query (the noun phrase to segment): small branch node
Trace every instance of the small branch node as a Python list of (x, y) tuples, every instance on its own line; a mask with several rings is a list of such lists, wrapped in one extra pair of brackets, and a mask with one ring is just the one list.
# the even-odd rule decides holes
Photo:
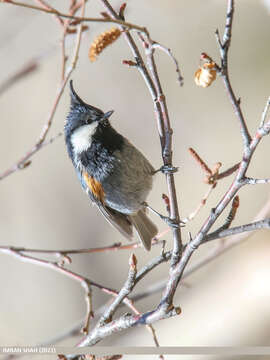
[(124, 60), (123, 59), (122, 64), (127, 65), (130, 67), (136, 67), (139, 65), (137, 63), (131, 60)]
[(122, 3), (119, 10), (119, 17), (123, 20), (125, 20), (124, 13), (127, 5), (126, 3)]
[(31, 165), (32, 161), (30, 160), (27, 161), (22, 163), (19, 163), (18, 165), (18, 169), (21, 170), (25, 169), (26, 168)]
[(137, 259), (134, 253), (132, 253), (129, 259), (129, 265), (132, 270), (135, 271), (137, 270)]
[(175, 307), (174, 309), (177, 315), (179, 315), (183, 312), (182, 311), (181, 307)]
[(169, 198), (166, 194), (162, 194), (162, 199), (164, 200), (166, 207), (167, 212), (170, 214), (170, 208), (171, 210), (170, 206), (170, 202)]

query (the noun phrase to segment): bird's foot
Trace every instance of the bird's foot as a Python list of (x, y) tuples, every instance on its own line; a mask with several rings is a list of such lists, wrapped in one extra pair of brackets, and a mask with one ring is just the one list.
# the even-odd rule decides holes
[(178, 221), (170, 218), (170, 217), (165, 216), (161, 214), (154, 209), (145, 202), (144, 201), (143, 206), (148, 209), (152, 212), (158, 216), (168, 225), (173, 228), (178, 228), (184, 226), (186, 225), (181, 221)]
[(178, 171), (178, 167), (176, 167), (168, 165), (164, 165), (162, 166), (158, 169), (154, 171), (154, 175), (155, 174), (159, 172), (162, 172), (164, 174), (169, 174), (176, 173)]

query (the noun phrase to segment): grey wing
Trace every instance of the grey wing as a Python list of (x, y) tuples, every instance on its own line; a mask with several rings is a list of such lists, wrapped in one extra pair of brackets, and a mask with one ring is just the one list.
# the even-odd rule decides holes
[(77, 170), (77, 175), (80, 181), (83, 188), (86, 192), (93, 203), (97, 205), (97, 206), (100, 211), (111, 225), (113, 226), (123, 235), (129, 240), (132, 240), (133, 236), (133, 226), (129, 216), (121, 213), (108, 207), (97, 199), (88, 188), (82, 176), (81, 172)]
[(107, 207), (100, 203), (95, 202), (97, 205), (100, 211), (111, 225), (115, 227), (119, 232), (129, 240), (132, 240), (133, 236), (133, 227), (132, 223), (129, 218), (129, 216), (118, 212), (118, 211), (112, 209)]

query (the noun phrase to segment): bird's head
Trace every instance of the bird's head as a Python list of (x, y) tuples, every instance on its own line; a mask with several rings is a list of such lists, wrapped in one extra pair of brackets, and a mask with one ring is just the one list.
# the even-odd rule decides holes
[(69, 133), (73, 132), (77, 129), (82, 126), (89, 125), (98, 126), (98, 124), (102, 124), (106, 123), (111, 115), (112, 115), (113, 111), (109, 111), (105, 113), (101, 110), (84, 102), (77, 94), (74, 89), (72, 79), (70, 82), (70, 90), (71, 102), (70, 111), (67, 117), (67, 120), (65, 125), (65, 129), (68, 129)]

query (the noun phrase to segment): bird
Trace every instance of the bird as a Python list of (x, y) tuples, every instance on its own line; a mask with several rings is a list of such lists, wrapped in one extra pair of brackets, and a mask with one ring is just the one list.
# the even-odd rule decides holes
[(133, 239), (134, 229), (147, 252), (151, 249), (152, 239), (158, 234), (158, 228), (150, 219), (146, 213), (146, 199), (152, 187), (155, 171), (152, 165), (146, 158), (130, 141), (115, 130), (111, 125), (109, 119), (114, 111), (105, 112), (84, 102), (75, 91), (71, 79), (70, 84), (70, 94), (71, 98), (70, 109), (65, 122), (64, 131), (66, 145), (68, 154), (72, 162), (83, 189), (111, 225), (117, 229), (129, 240)]

